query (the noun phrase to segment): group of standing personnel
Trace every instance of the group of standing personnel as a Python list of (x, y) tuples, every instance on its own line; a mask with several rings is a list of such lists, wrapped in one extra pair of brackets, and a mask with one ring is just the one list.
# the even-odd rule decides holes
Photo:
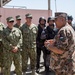
[[(57, 75), (75, 75), (75, 62), (74, 58), (75, 52), (74, 53), (75, 47), (75, 32), (73, 28), (72, 27), (72, 22), (73, 18), (70, 16), (68, 16), (68, 18), (66, 13), (58, 12), (56, 13), (55, 14), (55, 18), (51, 17), (48, 17), (47, 23), (49, 24), (47, 26), (46, 23), (46, 19), (44, 17), (40, 17), (39, 19), (39, 23), (40, 24), (36, 25), (32, 23), (32, 18), (33, 18), (31, 14), (26, 14), (25, 17), (26, 22), (23, 25), (21, 22), (21, 16), (19, 15), (16, 16), (16, 23), (14, 26), (14, 21), (13, 17), (9, 17), (6, 19), (7, 23), (7, 27), (3, 27), (5, 26), (0, 22), (0, 66), (3, 73), (3, 75), (10, 75), (10, 70), (12, 62), (13, 60), (15, 67), (15, 73), (18, 75), (26, 75), (27, 68), (28, 58), (30, 58), (30, 67), (32, 71), (31, 75), (36, 75), (35, 72), (35, 66), (36, 68), (36, 72), (39, 73), (40, 71), (40, 62), (41, 50), (43, 53), (43, 57), (44, 61), (45, 71), (46, 75), (48, 75), (47, 73), (51, 71), (52, 69), (56, 74)], [(55, 26), (56, 24), (56, 28)]]
[[(7, 23), (7, 27), (5, 29), (2, 24), (1, 22), (0, 27), (0, 44), (1, 42), (0, 47), (0, 51), (3, 51), (1, 52), (0, 53), (2, 53), (3, 56), (0, 57), (3, 58), (2, 62), (0, 58), (1, 67), (0, 65), (1, 69), (3, 69), (3, 74), (6, 75), (10, 75), (10, 70), (12, 62), (13, 60), (15, 67), (15, 73), (18, 75), (22, 75), (22, 71), (23, 73), (23, 75), (27, 75), (25, 74), (27, 69), (27, 65), (28, 57), (30, 57), (31, 68), (32, 72), (31, 75), (35, 75), (35, 66), (36, 62), (35, 64), (36, 58), (36, 51), (35, 53), (36, 49), (36, 40), (37, 30), (38, 30), (36, 25), (32, 23), (32, 16), (33, 15), (29, 14), (24, 15), (26, 16), (26, 22), (23, 24), (21, 24), (21, 19), (20, 15), (16, 16), (16, 22), (17, 22), (14, 26), (14, 21), (13, 17), (9, 17), (6, 19)], [(2, 65), (3, 63), (3, 67)]]

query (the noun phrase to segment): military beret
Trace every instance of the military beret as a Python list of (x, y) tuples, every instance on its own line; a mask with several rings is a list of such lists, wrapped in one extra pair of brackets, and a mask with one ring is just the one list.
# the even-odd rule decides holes
[(17, 20), (21, 20), (21, 16), (19, 15), (17, 15), (16, 18)]
[(9, 17), (5, 19), (9, 22), (13, 21), (11, 22), (15, 22), (14, 21), (13, 17)]
[(63, 17), (67, 19), (67, 13), (61, 12), (56, 12), (55, 14), (55, 18), (62, 17)]
[(32, 14), (29, 13), (25, 15), (27, 18), (32, 18)]

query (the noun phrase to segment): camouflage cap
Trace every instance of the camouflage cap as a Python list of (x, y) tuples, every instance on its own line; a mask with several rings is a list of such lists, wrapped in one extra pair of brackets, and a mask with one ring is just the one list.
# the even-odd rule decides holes
[(17, 15), (16, 18), (17, 20), (21, 20), (21, 16), (19, 15)]
[(55, 14), (55, 18), (62, 17), (63, 17), (67, 19), (67, 13), (61, 12), (56, 12)]
[(9, 17), (5, 19), (9, 22), (13, 21), (14, 23), (14, 21), (13, 17)]
[(32, 18), (32, 14), (29, 13), (25, 15), (27, 18)]

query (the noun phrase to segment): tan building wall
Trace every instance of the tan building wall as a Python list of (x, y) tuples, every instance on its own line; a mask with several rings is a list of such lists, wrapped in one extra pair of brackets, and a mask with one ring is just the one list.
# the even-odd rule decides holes
[[(33, 21), (32, 19), (33, 23), (38, 24), (39, 17), (44, 16), (47, 20), (48, 16), (51, 16), (52, 15), (52, 11), (51, 10), (47, 11), (49, 10), (34, 10), (28, 9), (24, 9), (10, 8), (0, 8), (0, 15), (2, 15), (2, 18), (1, 16), (0, 21), (4, 23), (5, 25), (6, 23), (6, 19), (9, 15), (10, 16), (14, 17), (14, 20), (16, 15), (21, 15), (22, 19), (22, 23), (25, 23), (25, 14), (27, 13), (31, 13), (33, 16)], [(14, 21), (14, 23), (15, 23), (15, 22)]]

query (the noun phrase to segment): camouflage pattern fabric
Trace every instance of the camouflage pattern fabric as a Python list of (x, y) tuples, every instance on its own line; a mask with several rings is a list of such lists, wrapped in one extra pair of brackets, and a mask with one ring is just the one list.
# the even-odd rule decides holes
[[(27, 68), (27, 65), (28, 57), (30, 57), (31, 67), (33, 70), (35, 67), (35, 63), (36, 59), (35, 61), (36, 53), (35, 55), (36, 44), (36, 40), (37, 30), (37, 26), (33, 24), (32, 23), (29, 27), (27, 24), (24, 24), (21, 28), (22, 33), (23, 37), (23, 44), (22, 57), (22, 68), (23, 72), (25, 72)], [(33, 63), (32, 64), (32, 62), (33, 62)]]
[(62, 28), (61, 28), (55, 38), (55, 42), (56, 41), (54, 45), (58, 48), (65, 51), (62, 55), (53, 53), (52, 51), (51, 56), (50, 64), (51, 66), (50, 67), (55, 71), (56, 75), (73, 75), (74, 70), (75, 68), (73, 68), (75, 65), (73, 65), (74, 62), (73, 61), (75, 58), (73, 58), (73, 54), (75, 50), (75, 33), (73, 29), (70, 25), (66, 24), (68, 25), (66, 25)]
[[(21, 28), (23, 24), (18, 25), (17, 23), (13, 26), (19, 29)], [(22, 54), (22, 46), (21, 44), (20, 50), (20, 54)], [(22, 55), (20, 55), (21, 57), (21, 65), (22, 63)], [(18, 18), (20, 18), (19, 15)]]
[[(3, 39), (2, 43), (3, 41), (4, 51), (3, 49), (4, 55), (4, 63), (5, 61), (4, 66), (4, 75), (10, 75), (10, 69), (12, 61), (14, 61), (15, 69), (16, 74), (18, 75), (22, 75), (21, 65), (20, 60), (21, 60), (20, 57), (20, 51), (19, 50), (22, 43), (22, 35), (21, 31), (17, 28), (14, 27), (11, 29), (7, 27), (8, 28), (4, 29), (3, 34)], [(14, 46), (18, 47), (18, 51), (16, 53), (12, 52), (13, 47), (12, 49), (12, 47)]]
[(5, 27), (3, 23), (0, 22), (0, 67), (3, 67), (3, 49), (2, 38), (2, 34)]
[[(20, 27), (17, 23), (13, 26), (19, 29), (21, 28), (23, 24), (20, 25)], [(20, 47), (20, 51), (22, 51), (22, 48), (21, 49)], [(21, 48), (22, 46), (22, 45), (21, 43)]]
[(30, 63), (31, 69), (34, 69), (35, 68), (36, 58), (36, 51), (35, 53), (36, 48), (28, 49), (26, 48), (22, 49), (26, 51), (22, 51), (22, 71), (25, 72), (26, 72), (27, 68), (28, 58), (30, 58)]

